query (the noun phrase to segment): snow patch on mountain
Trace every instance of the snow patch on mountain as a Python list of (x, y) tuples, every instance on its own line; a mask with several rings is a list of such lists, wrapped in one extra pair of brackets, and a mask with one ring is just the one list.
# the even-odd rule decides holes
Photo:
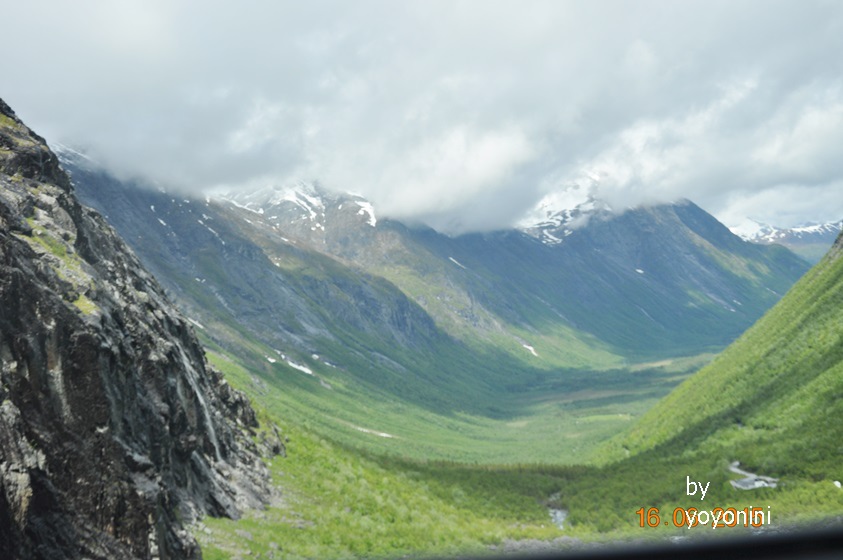
[(304, 365), (294, 362), (290, 360), (285, 360), (287, 365), (308, 375), (314, 376), (313, 371), (308, 367)]
[(452, 257), (448, 257), (450, 261), (458, 266), (463, 269), (467, 269), (465, 266), (458, 261)]
[(778, 243), (790, 243), (802, 241), (819, 241), (824, 239), (833, 240), (843, 229), (843, 221), (820, 224), (811, 223), (789, 228), (782, 228), (774, 226), (752, 219), (748, 219), (743, 222), (730, 228), (731, 231), (746, 241), (765, 244)]
[(385, 438), (394, 438), (395, 436), (385, 432), (381, 432), (361, 427), (357, 426), (354, 426), (355, 429), (361, 432), (374, 435)]
[(305, 182), (298, 182), (292, 185), (281, 186), (271, 185), (251, 191), (234, 191), (223, 194), (221, 198), (241, 208), (263, 215), (267, 208), (277, 206), (289, 201), (302, 210), (305, 217), (311, 220), (317, 220), (325, 215), (325, 206), (321, 195), (313, 185)]
[(538, 355), (534, 347), (531, 345), (524, 343), (522, 343), (522, 347), (529, 351), (533, 356), (538, 357)]
[(262, 215), (269, 211), (271, 221), (278, 222), (285, 213), (289, 220), (291, 216), (290, 212), (297, 208), (301, 216), (292, 219), (312, 222), (311, 231), (325, 230), (328, 209), (342, 211), (345, 202), (354, 203), (357, 207), (356, 214), (362, 217), (369, 226), (376, 227), (377, 217), (373, 204), (360, 195), (353, 193), (330, 193), (313, 184), (300, 181), (293, 184), (280, 186), (272, 185), (252, 190), (237, 190), (219, 195), (220, 199), (236, 206)]
[(548, 194), (515, 226), (547, 245), (557, 245), (563, 242), (565, 237), (572, 234), (574, 230), (585, 226), (594, 215), (610, 213), (612, 208), (596, 195), (596, 187), (592, 186), (588, 188), (574, 185), (568, 188)]
[(370, 202), (363, 200), (356, 200), (354, 201), (360, 208), (359, 212), (358, 210), (358, 215), (368, 215), (367, 223), (374, 228), (376, 226), (377, 222), (373, 206)]

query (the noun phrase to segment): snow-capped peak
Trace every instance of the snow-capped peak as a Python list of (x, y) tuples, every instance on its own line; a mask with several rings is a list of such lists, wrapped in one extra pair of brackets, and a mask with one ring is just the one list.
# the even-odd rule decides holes
[(286, 215), (286, 219), (309, 222), (313, 228), (324, 231), (326, 222), (330, 215), (329, 209), (342, 210), (344, 204), (349, 204), (348, 209), (356, 208), (356, 214), (370, 226), (375, 228), (377, 221), (374, 206), (361, 195), (351, 193), (337, 194), (325, 191), (316, 185), (302, 181), (287, 185), (271, 185), (253, 190), (241, 190), (231, 191), (220, 196), (224, 200), (255, 213), (268, 216), (272, 221), (277, 221)]
[(518, 224), (518, 228), (539, 239), (544, 243), (550, 245), (561, 243), (564, 237), (571, 234), (574, 230), (587, 224), (590, 218), (596, 214), (612, 211), (609, 205), (597, 197), (595, 187), (583, 188), (576, 184), (569, 188), (551, 193), (545, 196), (527, 216)]
[(299, 206), (314, 218), (318, 212), (324, 211), (324, 205), (321, 195), (313, 185), (301, 181), (293, 184), (280, 186), (272, 185), (249, 191), (243, 190), (230, 191), (220, 197), (243, 208), (262, 214), (266, 208), (278, 205), (287, 200)]
[(742, 223), (730, 228), (732, 232), (747, 241), (764, 244), (777, 243), (785, 243), (797, 241), (805, 241), (815, 238), (831, 238), (831, 240), (839, 234), (843, 228), (843, 221), (833, 222), (822, 224), (811, 223), (789, 228), (782, 228), (774, 226), (752, 219), (748, 219)]

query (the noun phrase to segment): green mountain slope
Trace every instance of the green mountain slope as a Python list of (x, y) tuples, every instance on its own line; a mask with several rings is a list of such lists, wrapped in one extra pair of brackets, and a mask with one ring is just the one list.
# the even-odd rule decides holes
[[(843, 428), (838, 420), (843, 416), (843, 237), (839, 237), (832, 250), (761, 319), (709, 365), (695, 373), (649, 411), (625, 433), (612, 439), (598, 454), (604, 466), (587, 471), (563, 487), (560, 500), (571, 510), (570, 523), (580, 530), (620, 535), (625, 534), (656, 533), (695, 535), (669, 521), (650, 529), (636, 511), (660, 511), (664, 521), (677, 507), (703, 509), (760, 507), (771, 514), (774, 527), (803, 521), (812, 525), (838, 523), (843, 515), (843, 491), (839, 485), (843, 477)], [(736, 460), (744, 470), (776, 479), (776, 486), (742, 490), (730, 483), (744, 477), (730, 469)], [(705, 481), (709, 490), (703, 502), (698, 494), (688, 495), (686, 480)]]
[(656, 448), (732, 453), (743, 462), (769, 470), (774, 474), (797, 473), (843, 477), (840, 455), (843, 427), (834, 420), (843, 417), (843, 283), (843, 239), (839, 238), (829, 254), (796, 284), (790, 292), (757, 323), (707, 367), (687, 380), (642, 418), (629, 433), (613, 443), (613, 455), (634, 454)]
[[(571, 512), (571, 522), (581, 528), (618, 534), (640, 531), (640, 519), (633, 513), (643, 507), (671, 513), (677, 508), (759, 507), (772, 513), (774, 526), (806, 521), (812, 527), (839, 522), (843, 513), (843, 492), (839, 485), (843, 477), (843, 428), (838, 421), (843, 415), (843, 237), (839, 237), (832, 250), (761, 319), (709, 365), (693, 375), (649, 411), (629, 431), (611, 440), (598, 454), (606, 465), (581, 477), (566, 488), (564, 499)], [(730, 469), (737, 460), (746, 471), (777, 479), (775, 487), (740, 490), (730, 482), (744, 477)], [(709, 491), (704, 503), (696, 496), (687, 496), (686, 479), (709, 483)], [(612, 507), (596, 506), (607, 495), (615, 496)], [(659, 531), (676, 532), (675, 526), (660, 526)], [(625, 481), (636, 481), (631, 488)]]

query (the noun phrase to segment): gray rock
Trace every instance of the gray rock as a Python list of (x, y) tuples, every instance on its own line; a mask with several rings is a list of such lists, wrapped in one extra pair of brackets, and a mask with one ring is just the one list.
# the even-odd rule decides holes
[(256, 507), (270, 500), (268, 473), (250, 436), (258, 421), (246, 398), (226, 384), (220, 373), (209, 367), (191, 327), (169, 302), (160, 287), (101, 216), (77, 203), (69, 180), (43, 140), (21, 123), (7, 105), (0, 100), (0, 404), (0, 558), (198, 558), (199, 548), (184, 526), (202, 514), (237, 516), (244, 507)]

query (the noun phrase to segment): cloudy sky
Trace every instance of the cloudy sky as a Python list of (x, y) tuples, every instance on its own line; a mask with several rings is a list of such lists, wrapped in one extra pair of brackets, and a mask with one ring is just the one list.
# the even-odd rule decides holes
[(327, 188), (359, 192), (372, 199), (381, 214), (422, 221), (451, 233), (510, 226), (549, 193), (593, 187), (616, 208), (688, 197), (732, 227), (749, 217), (782, 226), (843, 219), (843, 2), (520, 1), (308, 1), (223, 1), (79, 0), (74, 2), (30, 0), (4, 5), (0, 94), (31, 127), (47, 138), (83, 148), (116, 171), (187, 189), (239, 188), (314, 179)]

